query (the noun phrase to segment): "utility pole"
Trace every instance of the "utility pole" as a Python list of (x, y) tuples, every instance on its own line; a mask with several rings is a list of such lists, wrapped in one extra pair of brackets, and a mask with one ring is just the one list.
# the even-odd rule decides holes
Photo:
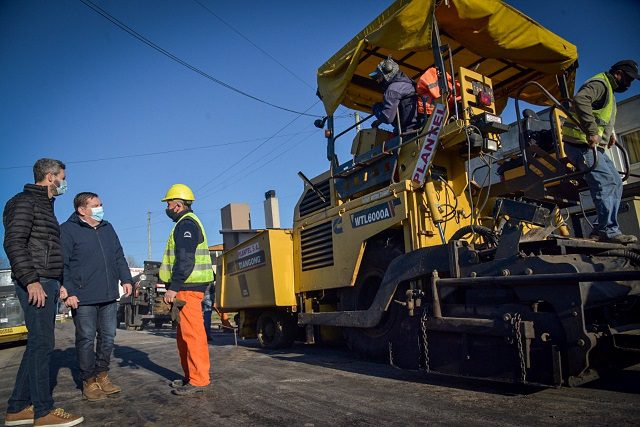
[(147, 227), (148, 247), (147, 260), (152, 260), (152, 253), (151, 232), (151, 213), (149, 210), (147, 213)]
[(354, 115), (355, 117), (356, 129), (359, 132), (361, 129), (361, 125), (357, 123), (360, 121), (360, 117), (359, 112), (356, 111)]

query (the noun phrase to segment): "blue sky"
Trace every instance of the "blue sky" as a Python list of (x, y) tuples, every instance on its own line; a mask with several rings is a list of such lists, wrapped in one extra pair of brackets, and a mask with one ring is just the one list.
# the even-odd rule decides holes
[[(56, 213), (61, 223), (71, 215), (73, 195), (81, 191), (96, 191), (104, 202), (105, 218), (114, 224), (126, 252), (140, 263), (147, 258), (147, 211), (151, 211), (153, 259), (159, 258), (172, 225), (160, 201), (169, 185), (179, 182), (192, 186), (197, 198), (194, 208), (204, 223), (211, 244), (220, 242), (220, 208), (233, 201), (250, 203), (253, 228), (264, 227), (263, 203), (265, 190), (275, 189), (280, 200), (282, 226), (291, 226), (293, 209), (303, 186), (297, 171), (312, 177), (327, 169), (325, 140), (321, 131), (313, 127), (314, 118), (283, 111), (237, 94), (188, 69), (140, 42), (77, 0), (0, 0), (0, 181), (1, 206), (32, 179), (31, 165), (40, 157), (56, 157), (67, 163), (69, 192), (56, 200)], [(164, 49), (222, 81), (256, 97), (293, 110), (322, 115), (324, 110), (315, 95), (315, 72), (322, 63), (391, 3), (387, 1), (259, 2), (226, 2), (210, 0), (93, 0), (99, 6)], [(537, 1), (512, 0), (507, 2), (579, 47), (579, 82), (621, 59), (631, 58), (640, 61), (639, 35), (640, 9), (637, 0), (595, 1)], [(618, 100), (640, 93), (639, 81)], [(339, 119), (336, 126), (346, 126), (352, 118)], [(349, 147), (338, 147), (338, 154), (347, 152)], [(506, 121), (513, 120), (513, 112), (507, 112)]]

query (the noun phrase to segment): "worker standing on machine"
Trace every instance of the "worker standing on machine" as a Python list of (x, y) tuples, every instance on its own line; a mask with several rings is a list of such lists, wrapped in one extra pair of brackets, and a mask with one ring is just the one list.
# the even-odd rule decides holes
[(205, 332), (202, 308), (202, 302), (206, 288), (214, 281), (214, 275), (206, 235), (202, 223), (192, 210), (191, 205), (195, 198), (191, 189), (183, 184), (176, 184), (170, 187), (162, 201), (167, 203), (166, 214), (176, 223), (168, 239), (160, 268), (159, 277), (166, 285), (165, 302), (171, 304), (177, 301), (183, 301), (184, 305), (180, 309), (177, 330), (177, 344), (185, 379), (172, 381), (173, 393), (179, 395), (189, 395), (203, 392), (210, 383), (209, 369), (210, 365), (207, 337)]
[(621, 93), (627, 90), (634, 79), (639, 79), (637, 62), (630, 60), (623, 60), (613, 64), (608, 72), (601, 72), (585, 82), (574, 97), (574, 108), (582, 128), (586, 130), (587, 134), (570, 121), (565, 122), (562, 129), (566, 155), (573, 165), (583, 170), (593, 165), (593, 147), (597, 147), (598, 157), (595, 169), (585, 174), (585, 179), (588, 185), (597, 213), (597, 220), (591, 235), (602, 242), (627, 244), (637, 242), (637, 236), (621, 234), (617, 218), (622, 195), (622, 180), (613, 162), (605, 153), (605, 148), (609, 148), (616, 144), (617, 140), (614, 129), (617, 109), (614, 92)]
[(400, 70), (398, 64), (389, 57), (379, 63), (377, 67), (370, 75), (384, 90), (384, 97), (382, 103), (378, 103), (373, 106), (373, 114), (377, 117), (372, 124), (372, 128), (377, 128), (380, 124), (384, 123), (392, 125), (396, 135), (420, 128), (417, 116), (417, 96), (414, 82)]

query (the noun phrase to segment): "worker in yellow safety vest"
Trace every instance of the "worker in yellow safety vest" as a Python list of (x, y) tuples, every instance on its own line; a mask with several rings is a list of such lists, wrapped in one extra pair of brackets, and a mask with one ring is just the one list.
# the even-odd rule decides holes
[(165, 302), (169, 304), (182, 300), (185, 304), (180, 309), (177, 330), (177, 344), (185, 379), (176, 380), (171, 383), (173, 393), (179, 395), (187, 395), (204, 392), (210, 381), (210, 359), (201, 306), (205, 290), (215, 280), (204, 227), (198, 217), (193, 213), (191, 206), (195, 198), (191, 189), (183, 184), (176, 184), (170, 187), (162, 201), (167, 203), (166, 214), (176, 223), (168, 239), (160, 268), (159, 277), (166, 285)]
[(617, 110), (614, 92), (620, 93), (626, 91), (634, 79), (638, 79), (638, 67), (636, 61), (624, 60), (614, 64), (608, 72), (599, 73), (584, 83), (574, 97), (574, 110), (581, 126), (568, 121), (563, 124), (562, 131), (566, 154), (572, 164), (582, 170), (589, 168), (593, 165), (593, 146), (598, 150), (598, 158), (595, 168), (584, 175), (589, 188), (597, 213), (597, 217), (591, 237), (603, 242), (628, 244), (638, 241), (636, 236), (622, 234), (618, 224), (617, 217), (622, 195), (622, 181), (616, 167), (604, 150), (618, 143), (614, 128)]

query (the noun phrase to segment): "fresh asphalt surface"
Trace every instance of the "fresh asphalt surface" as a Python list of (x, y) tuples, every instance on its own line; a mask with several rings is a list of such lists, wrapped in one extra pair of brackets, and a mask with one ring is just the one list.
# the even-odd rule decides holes
[[(68, 320), (56, 325), (56, 348), (52, 356), (51, 380), (56, 405), (85, 416), (85, 426), (151, 426), (246, 425), (291, 426), (392, 425), (636, 425), (640, 424), (640, 365), (580, 388), (547, 389), (425, 375), (421, 372), (400, 370), (387, 365), (360, 360), (343, 349), (323, 348), (298, 344), (286, 351), (266, 352), (259, 349), (254, 340), (239, 341), (236, 348), (232, 334), (217, 331), (210, 346), (212, 365), (212, 385), (206, 394), (195, 397), (172, 396), (167, 382), (180, 377), (181, 373), (175, 341), (175, 333), (169, 328), (132, 331), (118, 330), (110, 374), (112, 380), (123, 388), (122, 392), (104, 401), (90, 403), (82, 400), (74, 354), (73, 323)], [(4, 414), (24, 345), (11, 345), (0, 348), (0, 410)]]

